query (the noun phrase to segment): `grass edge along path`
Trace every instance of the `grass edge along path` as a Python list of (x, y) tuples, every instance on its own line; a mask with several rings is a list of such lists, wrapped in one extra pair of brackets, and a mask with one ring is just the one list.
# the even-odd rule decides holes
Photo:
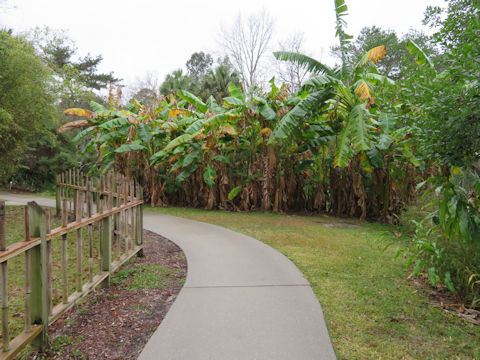
[(222, 226), (258, 239), (278, 250), (294, 262), (310, 283), (322, 306), (329, 331), (338, 359), (480, 359), (480, 328), (454, 315), (432, 306), (431, 301), (422, 289), (418, 289), (407, 280), (406, 259), (394, 257), (394, 249), (387, 249), (383, 254), (375, 240), (381, 232), (394, 229), (393, 227), (350, 220), (342, 220), (324, 216), (310, 217), (264, 213), (239, 213), (181, 208), (148, 208), (149, 211), (192, 219)]

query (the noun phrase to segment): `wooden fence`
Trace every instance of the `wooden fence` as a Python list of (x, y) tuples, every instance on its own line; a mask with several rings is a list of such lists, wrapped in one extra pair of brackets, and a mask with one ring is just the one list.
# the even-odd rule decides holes
[[(77, 170), (71, 170), (58, 176), (57, 181), (57, 215), (61, 220), (61, 225), (51, 230), (52, 220), (50, 214), (50, 209), (44, 210), (34, 202), (30, 202), (25, 208), (25, 240), (7, 246), (5, 230), (5, 203), (0, 201), (0, 218), (1, 310), (3, 351), (0, 351), (0, 360), (13, 358), (28, 344), (41, 349), (48, 343), (48, 325), (52, 323), (98, 285), (108, 286), (113, 272), (125, 262), (135, 255), (142, 255), (143, 243), (143, 196), (141, 186), (119, 174), (110, 173), (97, 179), (90, 179)], [(9, 330), (9, 305), (8, 262), (24, 255), (24, 324), (23, 331), (10, 341)], [(74, 253), (69, 253), (68, 236), (74, 233)], [(57, 263), (52, 260), (52, 244), (59, 248)], [(52, 265), (61, 273), (58, 277), (52, 279)], [(61, 295), (53, 296), (54, 285), (61, 289)], [(75, 267), (69, 266), (69, 256), (75, 258)], [(69, 275), (73, 270), (75, 279), (69, 281)], [(54, 284), (54, 279), (60, 283)]]

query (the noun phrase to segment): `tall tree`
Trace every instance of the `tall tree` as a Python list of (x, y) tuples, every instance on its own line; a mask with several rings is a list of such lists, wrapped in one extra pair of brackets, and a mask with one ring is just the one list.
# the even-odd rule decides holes
[(186, 64), (187, 68), (189, 69), (188, 74), (185, 74), (182, 69), (178, 69), (167, 75), (164, 81), (160, 87), (160, 93), (166, 95), (172, 92), (180, 90), (185, 90), (193, 93), (205, 101), (211, 96), (215, 97), (220, 103), (222, 98), (228, 94), (228, 86), (230, 82), (235, 85), (239, 85), (239, 78), (238, 74), (233, 68), (228, 58), (229, 57), (219, 58), (215, 67), (212, 67), (212, 60), (210, 55), (203, 52), (194, 53)]
[[(377, 66), (380, 73), (386, 76), (396, 79), (409, 75), (412, 70), (412, 64), (411, 57), (406, 48), (407, 43), (409, 39), (413, 41), (420, 46), (425, 53), (432, 58), (438, 56), (436, 49), (431, 43), (430, 38), (421, 32), (413, 30), (400, 38), (394, 30), (385, 30), (375, 26), (362, 28), (357, 38), (346, 45), (347, 51), (345, 55), (346, 67), (348, 71), (352, 71), (357, 65), (365, 53), (369, 50), (378, 46), (382, 45), (386, 46), (388, 54)], [(340, 46), (335, 46), (331, 49), (334, 56), (341, 59), (341, 55)]]
[(244, 18), (240, 13), (237, 17), (231, 28), (222, 30), (221, 37), (221, 43), (226, 54), (230, 59), (235, 69), (240, 76), (244, 86), (247, 88), (253, 85), (259, 85), (262, 81), (262, 69), (273, 33), (274, 25), (273, 19), (264, 11)]
[(46, 128), (54, 122), (56, 116), (55, 97), (52, 92), (51, 85), (53, 78), (53, 73), (43, 63), (41, 59), (35, 52), (33, 45), (23, 37), (10, 35), (7, 31), (0, 31), (0, 152), (2, 156), (0, 163), (0, 183), (4, 182), (17, 173), (20, 168), (26, 168), (25, 161), (38, 140), (47, 133)]
[(101, 55), (93, 57), (89, 54), (76, 60), (77, 49), (74, 42), (66, 35), (58, 31), (54, 31), (48, 28), (37, 29), (33, 33), (31, 37), (45, 63), (53, 70), (56, 75), (57, 80), (57, 91), (60, 95), (61, 99), (61, 106), (63, 109), (76, 106), (80, 107), (87, 106), (91, 100), (98, 100), (94, 92), (96, 90), (106, 89), (111, 84), (117, 84), (121, 80), (113, 76), (113, 72), (107, 73), (98, 73), (98, 66), (103, 59)]
[(177, 90), (184, 89), (193, 92), (197, 92), (197, 83), (192, 77), (187, 74), (184, 74), (182, 69), (178, 69), (168, 74), (160, 87), (160, 94), (166, 95), (172, 92)]
[[(101, 60), (101, 56), (93, 57), (88, 55), (78, 60), (76, 56), (77, 49), (74, 42), (63, 33), (46, 28), (41, 30), (38, 29), (28, 36), (38, 55), (39, 59), (46, 65), (52, 75), (49, 80), (50, 90), (54, 100), (57, 122), (61, 122), (64, 118), (62, 112), (65, 108), (87, 106), (92, 100), (103, 101), (97, 90), (105, 88), (110, 81), (114, 82), (119, 81), (110, 73), (105, 74), (97, 72), (97, 67)], [(16, 174), (18, 180), (34, 188), (41, 188), (54, 181), (56, 173), (78, 164), (88, 165), (94, 159), (79, 153), (78, 146), (73, 146), (71, 139), (76, 134), (68, 134), (60, 135), (56, 134), (56, 125), (44, 125), (42, 134), (36, 137), (29, 145), (31, 149), (22, 161), (22, 167)]]
[(209, 69), (203, 77), (200, 86), (201, 91), (199, 93), (200, 97), (206, 101), (211, 95), (216, 99), (218, 103), (222, 103), (222, 99), (229, 94), (228, 88), (230, 83), (236, 86), (240, 86), (240, 79), (236, 71), (232, 67), (227, 57), (218, 60), (218, 64), (215, 68)]
[(196, 52), (192, 54), (190, 58), (187, 62), (186, 65), (189, 75), (193, 77), (196, 81), (200, 81), (202, 78), (211, 67), (213, 63), (213, 59), (210, 54), (207, 54), (203, 52)]
[(410, 78), (409, 91), (403, 94), (405, 103), (414, 108), (422, 108), (422, 112), (418, 111), (410, 115), (410, 119), (414, 119), (421, 146), (428, 157), (452, 165), (470, 167), (480, 160), (480, 81), (480, 68), (478, 62), (480, 58), (480, 4), (478, 0), (450, 0), (447, 9), (435, 8), (428, 8), (426, 22), (438, 30), (433, 36), (435, 42), (444, 52), (442, 56), (437, 59), (439, 69), (446, 69), (437, 74), (423, 54), (419, 53), (416, 62), (425, 64)]

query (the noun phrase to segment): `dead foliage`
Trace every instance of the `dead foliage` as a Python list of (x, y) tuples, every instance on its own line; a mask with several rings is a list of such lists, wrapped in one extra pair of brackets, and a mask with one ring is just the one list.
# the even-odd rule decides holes
[(480, 325), (480, 311), (470, 307), (466, 304), (459, 301), (459, 299), (444, 286), (442, 285), (433, 286), (428, 283), (428, 275), (420, 275), (419, 278), (412, 278), (411, 281), (416, 287), (420, 288), (427, 293), (432, 302), (434, 307), (441, 309), (448, 313), (454, 314), (475, 325)]

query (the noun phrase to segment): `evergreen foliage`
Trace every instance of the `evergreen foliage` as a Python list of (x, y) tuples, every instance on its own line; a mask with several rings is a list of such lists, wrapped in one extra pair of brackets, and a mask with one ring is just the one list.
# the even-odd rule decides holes
[(41, 60), (36, 54), (33, 46), (26, 38), (13, 36), (6, 31), (0, 31), (0, 129), (0, 152), (2, 156), (0, 163), (0, 183), (4, 183), (15, 177), (19, 169), (24, 169), (28, 168), (27, 162), (31, 157), (37, 145), (45, 136), (49, 136), (48, 128), (52, 128), (57, 114), (54, 103), (55, 99), (51, 90), (52, 72)]

